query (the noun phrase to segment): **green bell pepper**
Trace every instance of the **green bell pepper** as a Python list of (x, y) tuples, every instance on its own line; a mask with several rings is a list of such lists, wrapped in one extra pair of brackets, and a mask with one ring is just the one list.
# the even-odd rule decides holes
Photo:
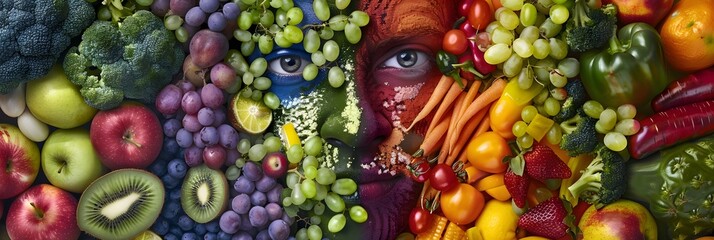
[(590, 97), (606, 107), (616, 108), (621, 105), (627, 103), (635, 105), (640, 110), (648, 110), (650, 101), (666, 87), (670, 81), (666, 71), (660, 37), (657, 30), (644, 23), (631, 23), (621, 28), (617, 34), (613, 34), (607, 49), (598, 51), (590, 51), (583, 54), (580, 59), (581, 67), (580, 77)]
[(641, 160), (633, 160), (628, 163), (628, 186), (623, 198), (640, 202), (647, 206), (657, 222), (659, 239), (690, 239), (714, 233), (714, 135), (710, 135), (663, 150), (656, 154)]

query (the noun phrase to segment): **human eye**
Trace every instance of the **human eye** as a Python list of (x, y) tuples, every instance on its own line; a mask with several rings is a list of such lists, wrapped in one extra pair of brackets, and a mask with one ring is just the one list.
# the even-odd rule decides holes
[(310, 60), (296, 54), (287, 54), (275, 58), (270, 61), (268, 67), (270, 71), (276, 74), (287, 76), (301, 75), (306, 65), (308, 65)]
[(372, 73), (374, 80), (379, 83), (386, 82), (413, 84), (419, 81), (423, 81), (428, 74), (435, 68), (434, 58), (429, 49), (420, 45), (415, 44), (407, 45), (388, 51), (377, 61)]
[(425, 67), (425, 65), (430, 65), (431, 61), (428, 54), (421, 50), (415, 49), (402, 49), (397, 51), (387, 58), (382, 64), (379, 68), (387, 68), (410, 69), (420, 69)]

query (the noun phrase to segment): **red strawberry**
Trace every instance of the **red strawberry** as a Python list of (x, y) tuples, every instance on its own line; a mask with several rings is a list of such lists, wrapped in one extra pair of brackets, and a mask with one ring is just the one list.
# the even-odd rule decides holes
[[(518, 222), (518, 226), (532, 234), (551, 239), (557, 239), (563, 237), (575, 228), (572, 223), (573, 215), (568, 212), (561, 199), (556, 196), (537, 205), (522, 215)], [(567, 222), (571, 224), (566, 224)]]
[(566, 179), (571, 177), (571, 172), (568, 166), (548, 147), (542, 144), (534, 143), (530, 151), (523, 154), (525, 162), (525, 172), (532, 178), (543, 182), (548, 179)]
[(509, 168), (506, 172), (504, 176), (504, 183), (509, 193), (512, 197), (514, 202), (519, 208), (523, 208), (525, 205), (528, 188), (530, 180), (528, 176), (524, 174), (520, 176), (516, 174)]

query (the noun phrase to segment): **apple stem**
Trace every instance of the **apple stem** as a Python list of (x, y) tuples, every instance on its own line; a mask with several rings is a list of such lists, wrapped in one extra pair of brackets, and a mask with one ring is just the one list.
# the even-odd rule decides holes
[(36, 215), (39, 219), (42, 219), (44, 216), (44, 212), (37, 207), (34, 203), (30, 203), (30, 204), (34, 209), (34, 211)]
[(139, 143), (135, 141), (131, 138), (130, 138), (129, 134), (126, 134), (122, 136), (122, 139), (140, 148), (143, 146)]
[(57, 173), (61, 173), (63, 169), (66, 165), (66, 161), (64, 161), (58, 170)]

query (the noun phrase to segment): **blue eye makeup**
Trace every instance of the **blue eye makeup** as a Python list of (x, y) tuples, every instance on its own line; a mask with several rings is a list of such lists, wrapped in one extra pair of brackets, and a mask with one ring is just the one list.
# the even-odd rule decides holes
[(272, 84), (270, 90), (280, 98), (283, 105), (285, 106), (295, 98), (308, 94), (314, 90), (325, 78), (326, 70), (320, 69), (317, 77), (311, 81), (307, 81), (303, 78), (302, 73), (305, 67), (311, 62), (310, 55), (303, 50), (301, 45), (294, 45), (293, 47), (284, 49), (279, 49), (271, 53), (265, 57), (268, 63), (268, 68), (265, 75), (272, 80)]

